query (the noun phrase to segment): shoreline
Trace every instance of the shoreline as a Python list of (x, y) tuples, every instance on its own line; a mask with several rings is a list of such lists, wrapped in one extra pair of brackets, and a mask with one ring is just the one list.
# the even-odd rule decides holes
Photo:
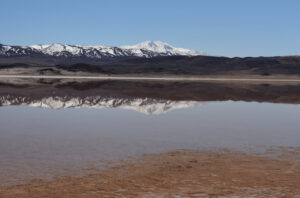
[(272, 78), (237, 78), (215, 77), (159, 77), (137, 76), (71, 76), (61, 75), (63, 76), (57, 75), (0, 75), (0, 79), (3, 78), (23, 78), (30, 79), (81, 79), (102, 80), (133, 80), (166, 81), (241, 81), (268, 82), (300, 82), (300, 79), (294, 79)]
[(243, 152), (223, 150), (218, 152), (210, 151), (181, 150), (162, 153), (145, 155), (141, 158), (137, 159), (131, 159), (124, 161), (120, 164), (103, 170), (95, 169), (95, 173), (80, 177), (76, 176), (72, 176), (58, 177), (52, 181), (36, 180), (28, 184), (9, 187), (0, 186), (0, 197), (12, 198), (19, 197), (27, 198), (32, 197), (54, 197), (58, 198), (67, 197), (85, 197), (89, 198), (104, 197), (178, 197), (212, 197), (216, 196), (229, 197), (235, 196), (248, 197), (295, 197), (300, 196), (300, 162), (294, 159), (299, 157), (298, 153), (288, 152), (278, 159), (264, 156), (249, 154)]

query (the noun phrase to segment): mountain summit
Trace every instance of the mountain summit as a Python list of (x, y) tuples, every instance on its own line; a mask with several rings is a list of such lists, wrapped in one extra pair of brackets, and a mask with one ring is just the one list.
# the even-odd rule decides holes
[(184, 55), (191, 56), (200, 55), (204, 55), (206, 54), (200, 51), (193, 50), (181, 48), (176, 48), (169, 44), (164, 42), (158, 41), (144, 41), (146, 42), (142, 42), (136, 45), (128, 46), (121, 46), (121, 48), (126, 49), (143, 49), (151, 51), (160, 53), (164, 53), (174, 55)]

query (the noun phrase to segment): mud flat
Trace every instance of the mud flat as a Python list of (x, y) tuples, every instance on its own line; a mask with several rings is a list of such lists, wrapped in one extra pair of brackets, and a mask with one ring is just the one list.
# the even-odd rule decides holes
[(143, 158), (124, 161), (121, 165), (111, 166), (104, 170), (99, 170), (95, 169), (93, 174), (81, 177), (71, 176), (63, 177), (59, 177), (51, 181), (37, 180), (33, 181), (28, 184), (8, 187), (4, 186), (0, 187), (0, 197), (11, 198), (20, 197), (24, 198), (47, 197), (63, 198), (70, 197), (74, 198), (81, 197), (93, 198), (98, 197), (210, 197), (230, 197), (234, 196), (243, 197), (300, 197), (300, 172), (299, 149), (294, 150), (286, 150), (276, 157), (272, 156), (272, 151), (263, 156), (223, 150), (224, 151), (193, 151), (187, 150), (156, 154), (145, 155)]

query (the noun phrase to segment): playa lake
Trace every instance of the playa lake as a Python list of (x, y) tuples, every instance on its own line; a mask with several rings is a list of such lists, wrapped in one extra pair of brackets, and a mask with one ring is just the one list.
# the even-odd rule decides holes
[(2, 83), (0, 87), (0, 180), (1, 184), (23, 183), (35, 178), (51, 178), (56, 175), (61, 175), (73, 173), (83, 174), (90, 168), (103, 166), (109, 162), (141, 156), (148, 153), (157, 153), (178, 150), (214, 150), (218, 149), (241, 150), (249, 152), (262, 152), (267, 149), (274, 148), (300, 148), (300, 85), (235, 84), (209, 83), (192, 84), (175, 82), (169, 83), (159, 83), (115, 82), (111, 81), (101, 82), (49, 82), (39, 81), (22, 84)]

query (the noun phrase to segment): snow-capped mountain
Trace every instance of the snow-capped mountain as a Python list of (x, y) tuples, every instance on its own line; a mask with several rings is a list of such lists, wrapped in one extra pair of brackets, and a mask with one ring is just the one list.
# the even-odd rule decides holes
[(136, 45), (122, 46), (120, 47), (123, 49), (138, 50), (143, 49), (155, 52), (160, 53), (171, 55), (184, 55), (189, 56), (202, 55), (206, 55), (204, 52), (200, 51), (187, 49), (181, 48), (176, 48), (169, 44), (164, 42), (158, 41), (146, 41)]
[(147, 114), (157, 115), (166, 113), (172, 110), (186, 108), (196, 106), (201, 106), (202, 103), (195, 101), (182, 101), (160, 100), (148, 98), (139, 98), (131, 99), (121, 98), (117, 98), (98, 96), (76, 97), (71, 97), (67, 96), (61, 97), (46, 97), (39, 99), (33, 99), (29, 97), (21, 96), (16, 97), (16, 96), (7, 95), (5, 96), (0, 96), (0, 106), (20, 105), (24, 105), (34, 107), (38, 107), (55, 109), (78, 108), (91, 108), (95, 109), (112, 108), (117, 108), (136, 111), (140, 113)]
[(58, 43), (47, 45), (18, 46), (14, 46), (4, 45), (0, 44), (0, 57), (17, 57), (28, 56), (32, 57), (41, 56), (62, 57), (67, 58), (78, 57), (94, 59), (102, 59), (106, 60), (112, 58), (123, 57), (144, 57), (149, 58), (157, 56), (161, 56), (184, 55), (189, 56), (202, 55), (206, 54), (200, 51), (199, 51), (180, 48), (176, 48), (167, 43), (162, 42), (158, 41), (147, 41), (131, 46), (111, 47), (99, 45), (97, 46), (84, 46), (76, 45), (58, 44)]

